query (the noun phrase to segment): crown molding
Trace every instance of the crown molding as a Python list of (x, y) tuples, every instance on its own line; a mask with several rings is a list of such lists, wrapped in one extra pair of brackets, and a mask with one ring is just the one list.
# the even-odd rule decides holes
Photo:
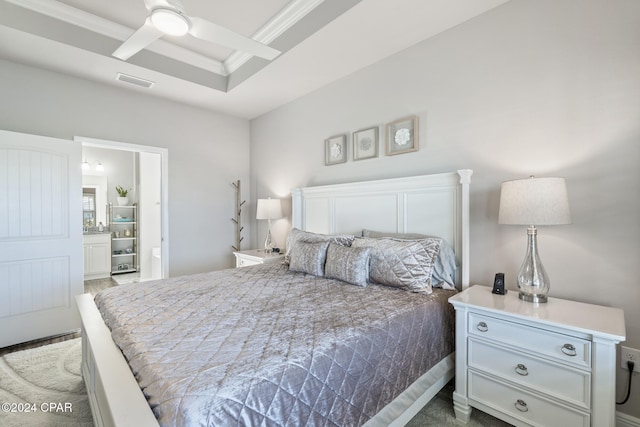
[[(295, 0), (288, 4), (275, 15), (264, 25), (253, 34), (251, 38), (261, 43), (268, 45), (283, 34), (326, 0)], [(254, 56), (240, 51), (234, 51), (224, 62), (224, 66), (228, 73), (232, 73), (238, 69)]]

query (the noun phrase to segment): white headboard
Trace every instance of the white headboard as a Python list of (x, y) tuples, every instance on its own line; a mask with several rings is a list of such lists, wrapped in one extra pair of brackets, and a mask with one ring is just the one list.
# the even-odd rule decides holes
[(460, 264), (456, 281), (463, 290), (469, 286), (469, 186), (473, 170), (464, 169), (458, 172), (399, 178), (292, 189), (293, 211), (293, 227), (312, 232), (324, 234), (348, 233), (357, 235), (364, 229), (386, 232), (401, 233), (418, 233), (441, 237), (452, 245)]

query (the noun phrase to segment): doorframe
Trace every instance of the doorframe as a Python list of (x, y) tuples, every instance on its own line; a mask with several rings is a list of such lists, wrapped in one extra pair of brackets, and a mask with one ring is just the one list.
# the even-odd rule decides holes
[(169, 278), (169, 207), (168, 180), (168, 149), (159, 147), (115, 141), (79, 136), (75, 136), (74, 141), (80, 142), (83, 147), (91, 147), (107, 149), (113, 149), (132, 152), (146, 152), (159, 154), (161, 157), (161, 252), (162, 278)]

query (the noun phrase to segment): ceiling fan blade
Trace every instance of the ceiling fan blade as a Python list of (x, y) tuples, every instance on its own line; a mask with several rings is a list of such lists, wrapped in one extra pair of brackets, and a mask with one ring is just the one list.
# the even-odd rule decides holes
[(241, 35), (226, 28), (201, 18), (193, 17), (189, 17), (191, 23), (191, 27), (189, 33), (194, 37), (260, 57), (269, 60), (275, 59), (281, 52), (264, 44), (258, 42), (250, 38)]
[(149, 17), (145, 20), (145, 24), (129, 37), (112, 55), (115, 57), (125, 61), (138, 52), (146, 47), (154, 41), (161, 37), (163, 33), (154, 27)]

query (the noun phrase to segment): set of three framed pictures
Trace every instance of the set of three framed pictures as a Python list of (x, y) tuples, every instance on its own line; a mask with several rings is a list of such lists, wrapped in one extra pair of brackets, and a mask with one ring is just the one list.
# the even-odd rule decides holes
[[(411, 152), (418, 150), (418, 125), (417, 116), (410, 116), (387, 123), (385, 127), (386, 139), (386, 155), (393, 155)], [(359, 130), (352, 133), (353, 160), (363, 160), (379, 157), (379, 131), (378, 126), (369, 128)], [(348, 157), (347, 140), (347, 134), (341, 134), (329, 138), (325, 140), (325, 165), (333, 165), (346, 162)]]

